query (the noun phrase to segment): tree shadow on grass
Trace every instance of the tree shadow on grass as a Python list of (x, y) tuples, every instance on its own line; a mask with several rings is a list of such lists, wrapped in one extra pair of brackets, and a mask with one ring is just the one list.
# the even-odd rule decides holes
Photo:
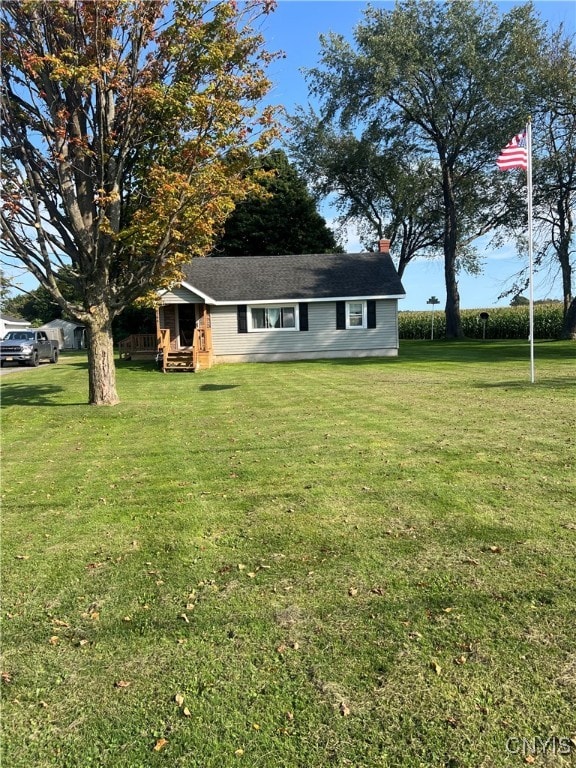
[(127, 370), (131, 371), (150, 372), (161, 372), (161, 369), (158, 369), (156, 362), (152, 359), (145, 359), (127, 360), (121, 359), (123, 360), (115, 360), (116, 370), (119, 371)]
[(536, 377), (536, 381), (532, 384), (527, 378), (523, 380), (501, 381), (476, 383), (475, 386), (480, 389), (524, 390), (527, 391), (548, 389), (563, 390), (568, 391), (576, 388), (576, 380), (567, 378), (545, 378), (539, 381)]
[(64, 407), (75, 405), (84, 405), (85, 403), (56, 402), (55, 398), (65, 391), (63, 387), (52, 384), (2, 383), (1, 402), (3, 407), (12, 405), (25, 406), (41, 406)]
[(237, 387), (240, 385), (228, 384), (224, 384), (220, 385), (216, 384), (202, 384), (199, 388), (200, 391), (205, 392), (213, 392), (232, 389)]
[(79, 361), (77, 362), (66, 362), (65, 365), (68, 368), (74, 368), (82, 370), (88, 370), (88, 362), (86, 361)]

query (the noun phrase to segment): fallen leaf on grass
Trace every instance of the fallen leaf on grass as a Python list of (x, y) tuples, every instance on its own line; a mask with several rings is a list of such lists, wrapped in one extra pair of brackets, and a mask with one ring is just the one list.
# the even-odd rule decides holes
[(185, 623), (189, 623), (189, 621), (188, 616), (184, 613), (182, 613), (181, 615), (180, 613), (180, 617)]
[(182, 706), (184, 701), (184, 697), (183, 695), (178, 693), (178, 694), (175, 695), (174, 700), (178, 706)]
[(17, 555), (16, 554), (15, 559), (20, 560), (28, 560), (30, 556), (28, 555)]
[(376, 586), (371, 588), (370, 592), (372, 593), (370, 594), (375, 594), (381, 596), (385, 594), (385, 588), (380, 586)]
[(54, 618), (52, 620), (52, 624), (56, 626), (68, 628), (70, 626), (68, 622)]
[(244, 750), (241, 748), (237, 749), (236, 749), (234, 754), (238, 757), (240, 757), (244, 755)]
[(451, 717), (447, 717), (445, 721), (449, 725), (454, 728), (458, 727), (459, 723), (458, 722), (455, 718)]
[(529, 764), (533, 764), (536, 762), (536, 758), (534, 756), (530, 755), (526, 755), (525, 760), (526, 763)]
[(132, 682), (128, 681), (120, 680), (114, 683), (114, 687), (117, 688), (126, 688), (130, 686)]
[(345, 717), (350, 716), (351, 712), (350, 708), (343, 702), (341, 702), (339, 708), (340, 714)]
[(153, 750), (158, 752), (162, 750), (168, 744), (168, 740), (164, 738), (159, 738), (161, 739), (158, 739), (154, 747), (153, 746)]
[(2, 683), (6, 684), (10, 684), (12, 682), (12, 678), (10, 673), (8, 672), (2, 672), (0, 676)]
[(49, 642), (52, 645), (54, 645), (58, 644), (60, 638), (57, 636), (55, 635), (50, 637)]
[(358, 589), (354, 587), (350, 587), (348, 591), (349, 596), (356, 596), (358, 593)]
[(438, 676), (440, 676), (442, 671), (442, 669), (438, 662), (433, 660), (431, 663), (431, 667), (435, 672)]
[(190, 710), (186, 707), (185, 706), (182, 710), (183, 715), (190, 718), (191, 714)]

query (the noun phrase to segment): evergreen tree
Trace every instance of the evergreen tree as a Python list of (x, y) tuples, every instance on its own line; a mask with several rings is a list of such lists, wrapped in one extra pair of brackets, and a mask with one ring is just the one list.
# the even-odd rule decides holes
[(253, 173), (261, 188), (262, 194), (253, 194), (240, 203), (226, 222), (223, 233), (212, 254), (216, 256), (278, 255), (288, 254), (341, 252), (331, 231), (323, 218), (317, 211), (314, 199), (308, 191), (305, 181), (297, 173), (282, 150), (274, 150), (257, 160)]

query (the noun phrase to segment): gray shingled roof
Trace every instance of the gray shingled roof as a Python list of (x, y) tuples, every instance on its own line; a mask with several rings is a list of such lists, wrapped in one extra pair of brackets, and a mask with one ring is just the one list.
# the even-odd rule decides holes
[(0, 317), (3, 321), (11, 323), (26, 323), (29, 321), (23, 320), (25, 319), (15, 317), (1, 312)]
[(359, 297), (395, 297), (404, 296), (405, 292), (389, 254), (383, 253), (357, 253), (353, 254), (328, 254), (197, 258), (183, 267), (184, 282), (217, 303), (242, 303), (288, 299), (311, 300)]

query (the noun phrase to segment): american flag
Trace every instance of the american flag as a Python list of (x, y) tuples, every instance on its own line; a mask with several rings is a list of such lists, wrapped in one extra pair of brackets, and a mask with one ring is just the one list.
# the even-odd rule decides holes
[(506, 171), (514, 169), (520, 169), (527, 170), (528, 166), (527, 144), (525, 131), (513, 137), (513, 138), (501, 152), (496, 162), (497, 166), (500, 171)]

